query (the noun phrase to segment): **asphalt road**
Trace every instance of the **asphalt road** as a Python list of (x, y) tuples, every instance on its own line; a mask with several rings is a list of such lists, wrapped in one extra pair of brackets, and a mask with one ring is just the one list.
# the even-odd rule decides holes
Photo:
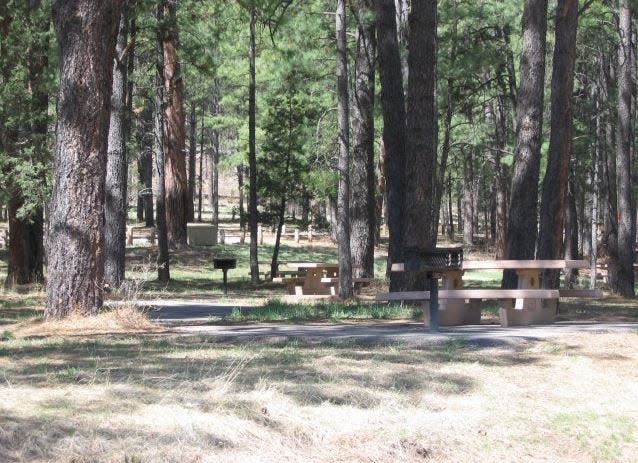
[(532, 340), (541, 340), (584, 333), (620, 332), (638, 334), (638, 323), (559, 322), (552, 325), (503, 328), (497, 325), (475, 325), (455, 327), (443, 327), (436, 333), (429, 332), (421, 323), (388, 321), (340, 323), (304, 323), (300, 324), (280, 323), (230, 324), (214, 324), (210, 317), (217, 317), (230, 314), (234, 309), (250, 311), (252, 307), (205, 303), (193, 303), (181, 301), (167, 301), (147, 301), (143, 304), (150, 308), (149, 315), (159, 323), (169, 326), (176, 333), (187, 335), (200, 335), (213, 338), (218, 342), (246, 342), (255, 341), (278, 342), (295, 339), (302, 339), (307, 342), (324, 342), (329, 341), (369, 343), (373, 344), (402, 343), (413, 345), (437, 344), (455, 339), (481, 345), (493, 345), (512, 344)]

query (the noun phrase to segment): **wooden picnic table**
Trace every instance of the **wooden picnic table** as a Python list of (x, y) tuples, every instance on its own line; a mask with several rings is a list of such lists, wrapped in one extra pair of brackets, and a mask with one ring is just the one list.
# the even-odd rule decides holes
[(322, 278), (334, 278), (338, 277), (339, 271), (339, 266), (337, 263), (317, 262), (285, 262), (285, 266), (295, 269), (299, 271), (305, 270), (304, 276), (296, 278), (296, 283), (301, 286), (300, 290), (296, 290), (294, 294), (301, 295), (330, 295), (334, 293), (334, 289), (328, 284), (321, 282)]
[[(545, 324), (553, 322), (555, 316), (559, 297), (601, 297), (600, 290), (540, 290), (540, 274), (547, 269), (558, 270), (588, 268), (590, 263), (585, 260), (491, 260), (489, 261), (465, 261), (460, 269), (444, 269), (437, 271), (437, 276), (442, 278), (439, 307), (440, 325), (476, 324), (480, 322), (480, 309), (478, 305), (482, 299), (498, 299), (500, 320), (503, 326), (538, 324)], [(516, 291), (497, 289), (477, 289), (467, 290), (463, 289), (463, 273), (468, 270), (514, 270), (518, 276), (518, 286)], [(429, 292), (405, 292), (406, 299), (417, 299), (429, 301)], [(392, 264), (392, 271), (401, 272), (406, 271), (404, 263)], [(401, 293), (381, 295), (387, 300), (397, 299)], [(511, 304), (513, 298), (515, 303)]]

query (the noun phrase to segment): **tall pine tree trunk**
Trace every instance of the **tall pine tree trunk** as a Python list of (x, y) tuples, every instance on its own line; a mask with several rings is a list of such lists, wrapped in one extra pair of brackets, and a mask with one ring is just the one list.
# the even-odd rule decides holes
[[(407, 130), (407, 139), (405, 168), (405, 208), (404, 212), (403, 241), (404, 250), (429, 248), (436, 246), (439, 210), (435, 210), (436, 203), (437, 159), (437, 111), (435, 98), (436, 76), (436, 0), (425, 0), (413, 3), (409, 16), (408, 55), (408, 90), (406, 124)], [(404, 285), (406, 290), (424, 290), (427, 279), (422, 275), (412, 275), (404, 277)]]
[[(372, 0), (358, 0), (356, 16), (358, 25), (357, 38), (357, 49), (355, 73), (355, 90), (352, 121), (354, 144), (352, 152), (351, 183), (351, 211), (350, 215), (351, 231), (352, 270), (354, 278), (373, 277), (374, 269), (374, 249), (376, 222), (374, 155), (374, 108), (376, 40)], [(306, 212), (306, 196), (303, 196), (304, 212)]]
[(632, 36), (633, 27), (629, 0), (619, 0), (618, 6), (620, 43), (618, 50), (618, 71), (617, 75), (618, 89), (618, 122), (616, 156), (616, 166), (617, 198), (618, 202), (617, 219), (618, 226), (616, 255), (611, 255), (617, 259), (610, 268), (610, 286), (613, 292), (628, 297), (634, 296), (634, 274), (633, 270), (636, 228), (635, 210), (632, 189), (632, 149), (634, 133), (633, 125), (635, 118), (632, 101), (635, 85), (632, 69), (635, 64), (634, 59)]
[[(212, 222), (217, 228), (219, 224), (219, 173), (218, 168), (220, 157), (220, 138), (221, 136), (219, 128), (214, 128), (212, 131), (212, 150), (210, 176), (211, 174), (211, 196)], [(215, 80), (215, 91), (213, 96), (212, 111), (212, 116), (217, 116), (220, 114), (219, 93), (219, 85), (217, 80)]]
[[(562, 253), (570, 157), (571, 157), (573, 129), (573, 96), (574, 70), (576, 55), (576, 33), (578, 17), (578, 0), (559, 0), (556, 11), (555, 28), (556, 41), (553, 60), (551, 106), (551, 128), (548, 160), (543, 185), (537, 255), (538, 259), (559, 259)], [(559, 271), (545, 271), (542, 276), (542, 286), (546, 288), (557, 288), (559, 281)]]
[[(507, 242), (506, 259), (534, 259), (537, 231), (538, 189), (542, 132), (547, 19), (547, 0), (526, 0), (523, 13), (523, 30), (521, 60), (521, 75), (517, 98), (517, 143), (513, 169), (507, 233)], [(516, 288), (517, 278), (513, 271), (505, 272), (503, 284), (505, 288)]]
[(189, 210), (189, 202), (185, 154), (185, 116), (183, 104), (183, 83), (177, 51), (179, 41), (176, 16), (177, 0), (161, 0), (159, 7), (161, 15), (159, 34), (163, 52), (164, 106), (164, 141), (166, 208), (166, 217), (169, 246), (173, 248), (179, 248), (187, 245), (187, 221)]
[(249, 202), (248, 206), (250, 237), (250, 267), (251, 283), (255, 284), (259, 282), (259, 272), (257, 233), (258, 221), (257, 196), (257, 173), (256, 150), (256, 74), (255, 66), (256, 52), (256, 34), (255, 30), (256, 22), (256, 7), (255, 0), (251, 0), (250, 9), (250, 21), (249, 30), (250, 34), (249, 51), (249, 160)]
[[(389, 238), (388, 263), (402, 262), (403, 258), (402, 250), (405, 194), (404, 178), (406, 167), (406, 119), (402, 77), (401, 61), (397, 37), (396, 14), (394, 0), (377, 0), (375, 4), (377, 16), (377, 32), (379, 71), (381, 88), (381, 101), (383, 121), (383, 143), (385, 151), (384, 169), (388, 216)], [(399, 290), (401, 283), (400, 273), (390, 273), (390, 289), (394, 291)]]
[(113, 60), (122, 1), (96, 2), (85, 0), (55, 2), (54, 19), (60, 59), (60, 83), (59, 87), (52, 199), (49, 211), (49, 224), (47, 254), (48, 272), (45, 314), (47, 318), (67, 316), (72, 309), (95, 315), (103, 302), (104, 261), (103, 256), (103, 206)]
[(337, 70), (338, 142), (338, 167), (339, 177), (337, 207), (337, 237), (339, 268), (339, 296), (343, 299), (352, 297), (352, 266), (350, 244), (350, 165), (349, 108), (347, 39), (346, 34), (346, 17), (345, 0), (337, 0), (336, 16)]
[[(155, 86), (155, 99), (153, 148), (157, 175), (156, 212), (158, 246), (157, 265), (159, 283), (168, 283), (170, 279), (169, 237), (168, 233), (166, 203), (166, 185), (165, 170), (166, 162), (165, 155), (166, 151), (164, 146), (165, 140), (164, 117), (165, 113), (164, 82), (164, 66), (162, 45), (158, 43)], [(162, 15), (161, 6), (157, 7), (157, 19), (161, 22)]]
[(119, 21), (119, 30), (117, 38), (113, 68), (113, 77), (111, 101), (111, 109), (108, 142), (105, 189), (104, 212), (104, 279), (106, 284), (114, 288), (118, 288), (125, 278), (126, 225), (128, 204), (127, 199), (128, 166), (127, 149), (128, 128), (126, 122), (127, 118), (126, 109), (126, 95), (128, 88), (127, 63), (125, 55), (127, 48), (129, 17), (130, 8), (126, 0)]

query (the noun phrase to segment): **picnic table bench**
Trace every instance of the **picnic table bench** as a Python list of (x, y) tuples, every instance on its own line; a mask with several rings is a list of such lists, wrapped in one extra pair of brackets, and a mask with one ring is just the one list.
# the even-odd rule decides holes
[[(437, 277), (442, 279), (441, 289), (438, 293), (440, 325), (480, 324), (480, 303), (484, 300), (497, 300), (499, 307), (499, 317), (502, 326), (509, 326), (552, 323), (556, 314), (559, 297), (587, 297), (598, 298), (603, 296), (599, 290), (577, 289), (543, 289), (539, 287), (541, 273), (547, 269), (561, 270), (571, 268), (589, 268), (589, 262), (582, 260), (495, 260), (491, 261), (474, 261), (464, 262), (457, 268), (436, 271)], [(466, 270), (485, 270), (483, 269), (504, 270), (514, 270), (518, 276), (518, 289), (464, 289), (462, 276)], [(388, 293), (377, 295), (377, 300), (404, 300), (421, 301), (424, 307), (425, 323), (430, 324), (429, 314), (431, 295), (430, 291), (413, 291)], [(409, 270), (403, 262), (392, 265), (392, 271), (404, 272)]]

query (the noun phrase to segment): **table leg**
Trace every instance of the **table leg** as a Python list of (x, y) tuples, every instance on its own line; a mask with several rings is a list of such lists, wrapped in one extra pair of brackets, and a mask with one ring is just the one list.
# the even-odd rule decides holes
[[(540, 277), (540, 271), (535, 269), (531, 270), (517, 270), (518, 280), (518, 289), (539, 289)], [(515, 309), (519, 310), (526, 309), (540, 309), (542, 300), (536, 299), (517, 299), (515, 305)]]
[[(522, 299), (516, 299), (513, 307), (505, 301), (499, 301), (499, 309), (501, 324), (503, 327), (514, 326), (521, 326), (553, 323), (555, 312), (555, 303), (552, 301), (544, 301), (541, 299)], [(540, 289), (540, 270), (525, 269), (517, 271), (518, 277), (518, 289)]]
[[(458, 300), (444, 299), (439, 301), (440, 319), (441, 326), (455, 326), (469, 324), (480, 324), (480, 308), (466, 304), (464, 300)], [(440, 289), (444, 290), (463, 289), (463, 270), (450, 270), (441, 273), (441, 282)]]
[(330, 287), (322, 283), (321, 282), (324, 272), (322, 268), (308, 268), (306, 272), (303, 288), (303, 293), (306, 295), (330, 295), (331, 291)]

